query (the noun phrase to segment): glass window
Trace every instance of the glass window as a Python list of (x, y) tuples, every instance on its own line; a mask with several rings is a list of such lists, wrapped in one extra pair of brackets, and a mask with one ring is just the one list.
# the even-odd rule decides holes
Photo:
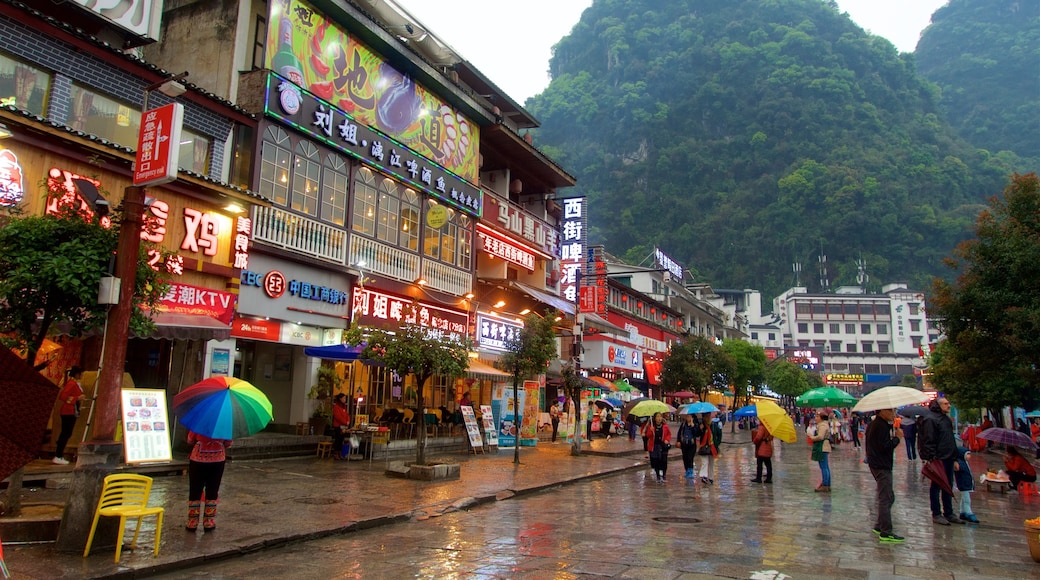
[(826, 314), (826, 303), (812, 303), (812, 314)]
[(320, 164), (320, 155), (316, 147), (308, 141), (302, 140), (297, 143), (292, 182), (292, 200), (291, 209), (312, 216), (317, 216), (317, 203), (319, 186)]
[(871, 334), (871, 325), (869, 324), (862, 324), (861, 323), (860, 328), (862, 334)]
[(125, 147), (136, 149), (138, 140), (138, 131), (141, 115), (137, 110), (126, 104), (74, 84), (70, 95), (72, 104), (69, 124), (72, 128), (107, 140)]
[(806, 323), (798, 323), (797, 328), (798, 326), (798, 332), (803, 334), (808, 332), (808, 324)]
[(830, 350), (833, 352), (840, 352), (841, 350), (841, 341), (830, 341)]
[(377, 238), (392, 245), (398, 245), (399, 223), (401, 204), (398, 193), (398, 184), (390, 178), (385, 178), (380, 182), (377, 205)]
[(243, 124), (236, 124), (233, 132), (232, 155), (229, 177), (229, 183), (249, 190), (253, 154), (252, 153), (255, 142), (255, 133), (254, 128)]
[[(447, 208), (448, 219), (440, 229), (434, 229), (427, 224), (424, 230), (424, 252), (427, 256), (464, 269), (470, 269), (472, 257), (472, 220), (467, 216), (451, 208)], [(439, 204), (431, 198), (428, 202), (428, 208)]]
[(0, 104), (14, 107), (41, 116), (46, 112), (47, 104), (52, 77), (51, 73), (31, 67), (0, 52)]
[(884, 335), (888, 334), (887, 325), (888, 324), (878, 324), (876, 327), (877, 334), (882, 335)]
[(754, 340), (758, 340), (758, 333), (756, 332), (752, 332), (751, 335), (751, 339)]
[(836, 316), (840, 317), (842, 314), (842, 304), (828, 304), (827, 306), (828, 314), (832, 316)]
[(845, 333), (848, 334), (855, 334), (855, 324), (845, 324)]
[(824, 324), (822, 323), (814, 323), (813, 328), (813, 332), (817, 334), (822, 334), (824, 331)]
[(341, 226), (345, 225), (349, 168), (343, 157), (335, 154), (329, 154), (325, 160), (322, 178), (322, 189), (320, 217), (324, 220)]
[(912, 346), (915, 348), (920, 348), (922, 344), (922, 337), (920, 336), (911, 336)]
[(890, 344), (887, 342), (878, 342), (878, 352), (881, 353), (888, 353), (890, 350)]
[(851, 353), (856, 353), (857, 351), (857, 344), (852, 342), (846, 344), (846, 352)]
[(376, 195), (375, 177), (372, 171), (366, 167), (359, 167), (354, 182), (353, 217), (352, 224), (353, 230), (372, 236), (375, 235), (376, 216), (375, 212), (376, 204)]
[(873, 351), (873, 343), (871, 342), (864, 342), (861, 344), (862, 348), (862, 352), (865, 353), (872, 353)]
[(916, 332), (920, 331), (921, 321), (919, 320), (912, 319), (908, 321), (910, 325), (910, 330)]
[(211, 143), (209, 139), (182, 126), (178, 156), (178, 167), (204, 175), (208, 175), (210, 163), (210, 153)]
[(419, 222), (420, 208), (421, 201), (418, 194), (413, 190), (409, 188), (405, 188), (401, 196), (400, 239), (400, 246), (408, 249), (412, 251), (418, 251)]
[(879, 316), (890, 316), (890, 304), (876, 304), (876, 314)]
[(468, 271), (471, 267), (472, 261), (472, 239), (473, 235), (471, 225), (472, 221), (470, 217), (461, 213), (459, 216), (458, 237), (458, 257), (455, 264), (460, 268)]
[[(440, 243), (441, 229), (434, 229), (427, 224), (424, 230), (424, 254), (429, 257), (436, 259), (440, 259), (440, 251), (441, 247)], [(437, 202), (430, 200), (429, 204), (433, 206)], [(447, 209), (449, 213), (454, 211), (451, 209)]]
[(917, 315), (919, 314), (920, 304), (918, 303), (910, 303), (908, 304), (909, 310), (909, 314), (912, 315)]
[(829, 332), (832, 334), (839, 334), (840, 332), (840, 324), (836, 323), (831, 323), (829, 326)]
[(291, 145), (288, 134), (280, 128), (275, 126), (268, 126), (265, 131), (262, 145), (259, 193), (275, 203), (285, 206), (288, 202), (289, 180), (289, 173), (291, 157)]
[(768, 336), (768, 340), (771, 341), (775, 341), (775, 333), (769, 333)]

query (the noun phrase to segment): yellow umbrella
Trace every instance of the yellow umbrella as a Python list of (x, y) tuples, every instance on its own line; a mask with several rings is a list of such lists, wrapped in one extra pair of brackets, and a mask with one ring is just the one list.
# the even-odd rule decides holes
[(797, 435), (793, 421), (782, 408), (772, 401), (765, 400), (761, 400), (755, 403), (758, 420), (763, 423), (768, 431), (776, 438), (788, 443), (793, 443), (797, 441)]

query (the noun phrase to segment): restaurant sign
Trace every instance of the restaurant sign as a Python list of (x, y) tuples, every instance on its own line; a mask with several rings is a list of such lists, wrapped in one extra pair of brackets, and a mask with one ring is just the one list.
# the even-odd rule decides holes
[(850, 387), (861, 387), (864, 383), (864, 375), (860, 374), (848, 374), (828, 373), (824, 375), (824, 383), (831, 386)]
[(478, 315), (477, 320), (477, 341), (479, 346), (491, 350), (506, 351), (510, 342), (518, 338), (523, 328), (523, 325), (493, 317)]
[(575, 302), (578, 298), (580, 278), (582, 274), (582, 266), (585, 260), (586, 226), (587, 215), (585, 209), (586, 198), (582, 197), (562, 199), (563, 209), (561, 260), (561, 293), (568, 302)]
[(351, 115), (274, 73), (268, 76), (265, 103), (265, 113), (284, 122), (299, 131), (397, 178), (405, 183), (422, 190), (443, 202), (475, 217), (480, 217), (483, 203), (483, 191), (389, 137), (357, 121)]
[[(468, 317), (466, 312), (441, 307), (422, 302), (414, 302), (409, 298), (396, 296), (358, 286), (354, 288), (352, 312), (355, 321), (363, 325), (383, 327), (405, 324), (418, 324), (423, 327), (439, 331), (441, 335), (458, 340), (466, 336), (468, 331)], [(411, 310), (414, 303), (416, 310)]]
[(493, 257), (497, 257), (522, 267), (529, 271), (533, 272), (535, 267), (535, 255), (513, 243), (509, 242), (489, 233), (478, 229), (478, 234), (484, 251)]

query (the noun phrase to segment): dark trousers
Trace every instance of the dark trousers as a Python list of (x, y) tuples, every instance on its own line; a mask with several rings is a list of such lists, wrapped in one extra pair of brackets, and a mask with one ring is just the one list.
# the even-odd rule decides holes
[(894, 502), (893, 481), (892, 470), (877, 469), (871, 468), (871, 472), (876, 482), (877, 508), (877, 518), (875, 524), (875, 528), (879, 530), (882, 534), (891, 534), (893, 528), (892, 524), (891, 509)]
[(344, 456), (349, 449), (344, 449), (343, 443), (346, 435), (342, 428), (336, 425), (333, 429), (333, 448), (340, 456)]
[(852, 440), (854, 444), (854, 448), (858, 448), (861, 447), (859, 429), (858, 425), (850, 429), (850, 433)]
[(756, 457), (757, 471), (756, 480), (762, 480), (763, 466), (765, 466), (766, 474), (766, 481), (772, 481), (772, 464), (771, 457)]
[(692, 442), (682, 444), (681, 449), (683, 464), (685, 469), (688, 470), (694, 469), (695, 465), (696, 448), (696, 444)]
[(916, 440), (917, 436), (916, 433), (913, 433), (904, 437), (904, 441), (906, 446), (908, 460), (913, 460), (917, 459)]
[(666, 475), (668, 459), (667, 452), (662, 453), (651, 453), (650, 464), (655, 473), (656, 474), (662, 477)]
[(1036, 482), (1037, 478), (1036, 475), (1028, 475), (1023, 472), (1015, 471), (1007, 471), (1010, 480), (1012, 488), (1017, 489), (1019, 482)]
[(61, 423), (61, 430), (56, 442), (56, 448), (55, 457), (62, 457), (66, 446), (72, 435), (77, 419), (76, 415), (60, 415)]
[[(933, 516), (940, 515), (949, 516), (953, 516), (952, 501), (952, 496), (944, 491), (937, 483), (931, 483), (929, 491), (931, 512)], [(941, 460), (948, 479), (951, 483), (955, 481), (953, 468), (954, 460)], [(942, 503), (942, 510), (940, 513), (940, 495)]]
[(649, 438), (647, 436), (643, 436), (642, 439), (643, 445), (643, 449), (644, 451), (648, 451), (648, 442)]
[(551, 442), (555, 442), (557, 438), (558, 430), (560, 419), (554, 416), (551, 420), (552, 429), (552, 433)]
[(190, 461), (188, 470), (189, 482), (189, 501), (199, 501), (204, 493), (207, 501), (214, 501), (218, 500), (219, 489), (226, 462), (204, 462)]

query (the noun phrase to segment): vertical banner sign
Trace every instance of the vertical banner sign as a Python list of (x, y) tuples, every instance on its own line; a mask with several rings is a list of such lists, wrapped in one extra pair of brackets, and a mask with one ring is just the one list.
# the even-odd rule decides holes
[(499, 444), (498, 433), (495, 427), (494, 418), (492, 408), (490, 405), (480, 405), (481, 414), (482, 414), (481, 420), (484, 428), (484, 433), (487, 438), (489, 447), (497, 447)]
[(136, 186), (148, 186), (169, 183), (177, 179), (181, 130), (183, 121), (183, 106), (178, 103), (172, 103), (162, 107), (146, 111), (142, 114), (132, 183)]
[(523, 395), (521, 409), (522, 409), (520, 435), (520, 444), (524, 446), (535, 446), (538, 440), (537, 429), (537, 422), (539, 414), (539, 396), (540, 386), (538, 381), (524, 381), (522, 389)]
[(463, 405), (460, 409), (462, 413), (466, 429), (469, 442), (472, 449), (482, 449), (483, 445), (483, 441), (473, 408), (469, 405)]
[(587, 215), (585, 209), (586, 198), (582, 197), (562, 199), (563, 207), (563, 220), (561, 226), (561, 291), (566, 300), (573, 303), (577, 300), (578, 296), (582, 266), (585, 260), (586, 232), (586, 225)]
[(127, 463), (159, 462), (172, 461), (172, 456), (165, 390), (137, 389), (123, 389), (121, 393), (125, 459)]

